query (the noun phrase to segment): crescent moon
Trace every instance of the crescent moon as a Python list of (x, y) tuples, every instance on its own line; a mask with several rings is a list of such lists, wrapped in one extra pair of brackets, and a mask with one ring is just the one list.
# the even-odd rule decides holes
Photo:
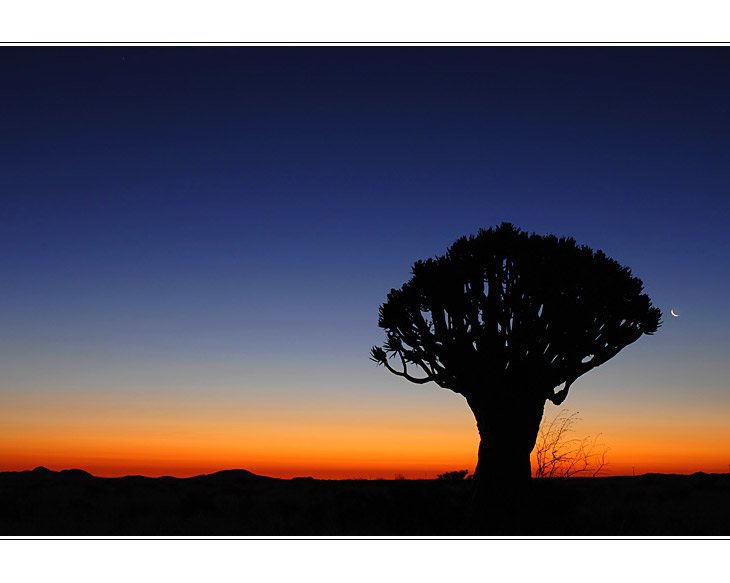
[(671, 315), (675, 317), (679, 317), (679, 314), (675, 313), (673, 309), (670, 310)]

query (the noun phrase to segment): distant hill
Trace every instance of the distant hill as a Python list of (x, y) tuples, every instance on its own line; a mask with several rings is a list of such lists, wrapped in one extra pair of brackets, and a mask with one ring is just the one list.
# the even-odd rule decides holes
[(66, 469), (59, 471), (50, 470), (42, 466), (38, 466), (32, 470), (27, 470), (15, 472), (0, 472), (0, 480), (27, 479), (84, 479), (95, 478), (91, 474), (83, 470), (77, 469)]
[(224, 470), (209, 474), (196, 476), (187, 479), (204, 480), (234, 480), (257, 479), (275, 480), (278, 478), (270, 478), (272, 477), (258, 475), (243, 469), (233, 469), (229, 470)]
[(0, 479), (12, 479), (65, 478), (86, 479), (90, 478), (105, 479), (139, 478), (152, 479), (198, 480), (227, 480), (260, 479), (273, 480), (278, 479), (265, 476), (258, 475), (243, 469), (222, 470), (211, 474), (206, 474), (185, 478), (174, 478), (170, 476), (165, 476), (161, 478), (151, 478), (146, 476), (136, 475), (131, 475), (118, 478), (102, 478), (95, 476), (84, 470), (78, 469), (64, 469), (59, 471), (51, 470), (43, 466), (39, 466), (31, 470), (27, 470), (11, 472), (0, 472)]

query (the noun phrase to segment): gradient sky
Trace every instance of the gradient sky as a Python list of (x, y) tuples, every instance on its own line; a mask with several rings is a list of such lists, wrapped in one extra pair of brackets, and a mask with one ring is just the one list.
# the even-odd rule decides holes
[[(601, 434), (613, 475), (652, 472), (730, 471), (730, 229), (730, 49), (723, 47), (0, 47), (0, 80), (0, 470), (83, 468), (97, 475), (186, 476), (236, 467), (277, 477), (432, 477), (445, 471), (475, 467), (479, 434), (464, 398), (434, 385), (415, 386), (372, 364), (368, 350), (385, 339), (376, 315), (389, 290), (407, 281), (413, 261), (441, 254), (458, 237), (508, 220), (526, 231), (571, 236), (631, 267), (664, 315), (662, 327), (576, 382), (562, 408), (580, 412), (576, 436)], [(546, 417), (560, 409), (548, 403)]]

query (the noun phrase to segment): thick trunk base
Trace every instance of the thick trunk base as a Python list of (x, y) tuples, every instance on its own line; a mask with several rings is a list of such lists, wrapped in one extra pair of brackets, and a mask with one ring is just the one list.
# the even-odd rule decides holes
[(478, 455), (478, 463), (474, 475), (473, 515), (470, 529), (486, 534), (517, 535), (525, 531), (531, 519), (529, 509), (529, 486), (532, 477), (530, 455), (534, 447), (542, 418), (544, 405), (543, 401), (528, 406), (524, 403), (516, 403), (511, 406), (493, 407), (487, 410), (472, 405), (481, 439)]

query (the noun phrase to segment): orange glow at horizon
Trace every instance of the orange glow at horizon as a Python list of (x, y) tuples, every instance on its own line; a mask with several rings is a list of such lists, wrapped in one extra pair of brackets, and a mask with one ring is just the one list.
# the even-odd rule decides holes
[(92, 403), (82, 398), (70, 405), (67, 400), (62, 415), (58, 404), (50, 400), (41, 405), (17, 398), (0, 418), (0, 471), (26, 470), (40, 465), (53, 469), (79, 468), (104, 478), (133, 474), (184, 477), (236, 468), (274, 477), (312, 476), (326, 478), (391, 478), (399, 474), (409, 477), (434, 477), (441, 472), (473, 466), (477, 435), (468, 410), (462, 412), (467, 421), (455, 429), (453, 421), (385, 413), (355, 408), (312, 408), (304, 414), (300, 408), (281, 406), (279, 410), (256, 407), (250, 409), (218, 403), (180, 402), (174, 405), (152, 401), (144, 408), (127, 401)]
[[(325, 406), (297, 402), (285, 404), (266, 403), (249, 406), (243, 402), (223, 398), (162, 400), (159, 396), (145, 400), (136, 395), (124, 399), (66, 395), (63, 400), (49, 397), (42, 404), (17, 395), (0, 413), (0, 471), (19, 471), (41, 466), (56, 470), (79, 468), (101, 477), (132, 475), (187, 477), (238, 468), (273, 477), (311, 476), (324, 479), (369, 478), (434, 478), (441, 472), (466, 469), (473, 473), (476, 464), (479, 439), (472, 414), (458, 395), (447, 395), (432, 408), (424, 407), (407, 412), (343, 401)], [(576, 429), (578, 437), (605, 431), (600, 441), (608, 446), (606, 476), (657, 473), (728, 472), (730, 435), (722, 418), (692, 420), (691, 441), (677, 431), (677, 420), (669, 414), (653, 425), (640, 417), (611, 422), (609, 416), (588, 419)]]

